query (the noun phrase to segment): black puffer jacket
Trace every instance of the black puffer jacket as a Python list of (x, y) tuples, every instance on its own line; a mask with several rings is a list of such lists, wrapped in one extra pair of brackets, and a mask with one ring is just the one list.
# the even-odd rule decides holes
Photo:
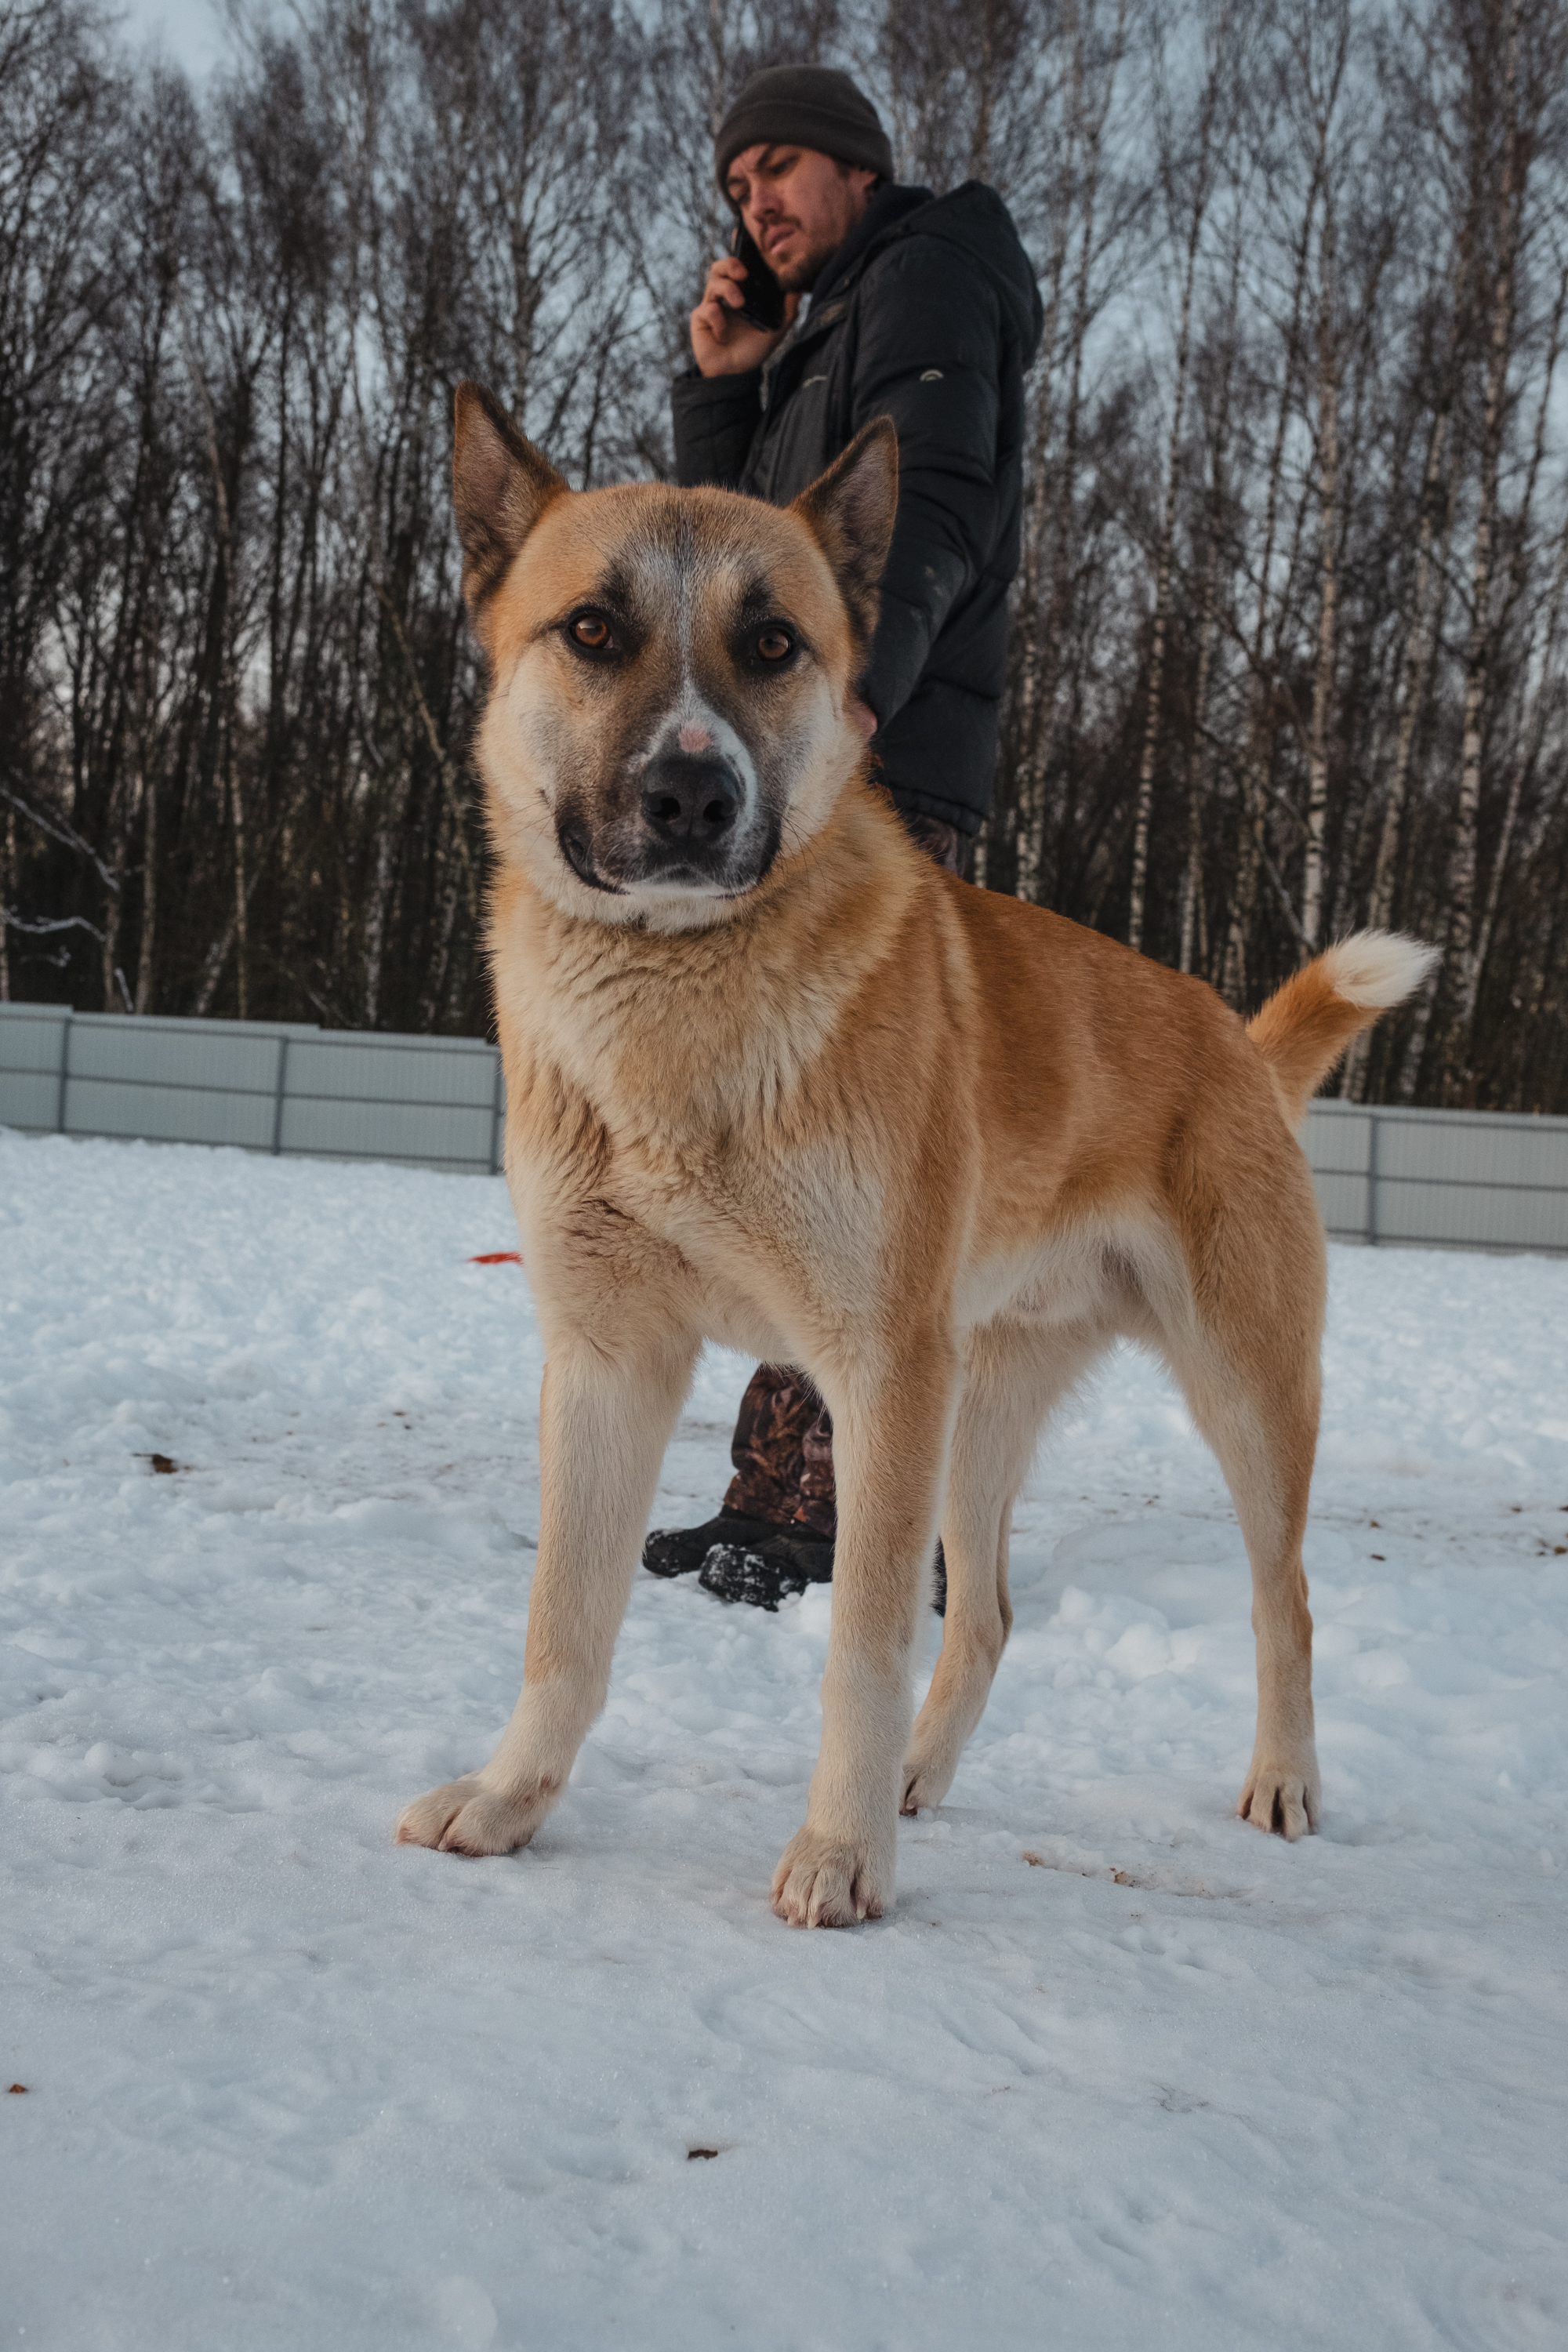
[(1039, 341), (1043, 314), (1034, 275), (1007, 210), (994, 190), (974, 181), (939, 200), (922, 189), (886, 186), (820, 277), (806, 315), (761, 370), (706, 380), (693, 372), (678, 379), (672, 391), (677, 477), (681, 485), (720, 484), (784, 505), (804, 489), (874, 416), (889, 415), (899, 432), (900, 488), (897, 527), (882, 585), (881, 616), (861, 691), (880, 722), (873, 745), (897, 803), (974, 835), (989, 805), (1006, 644), (1006, 596), (1019, 557), (1025, 374)]

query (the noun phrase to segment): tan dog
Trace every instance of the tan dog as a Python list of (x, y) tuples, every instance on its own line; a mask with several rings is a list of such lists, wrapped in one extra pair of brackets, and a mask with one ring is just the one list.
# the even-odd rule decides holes
[[(1240, 1813), (1294, 1839), (1319, 1816), (1302, 1539), (1317, 1427), (1326, 1256), (1309, 1171), (1292, 1132), (1316, 1084), (1356, 1033), (1419, 982), (1429, 951), (1387, 934), (1344, 940), (1296, 975), (1247, 1028), (1206, 988), (1052, 914), (961, 883), (923, 858), (866, 776), (852, 703), (897, 501), (895, 435), (879, 422), (788, 511), (721, 492), (636, 485), (573, 495), (479, 387), (458, 393), (455, 488), (468, 598), (492, 673), (479, 744), (497, 865), (490, 942), (508, 1091), (507, 1170), (549, 1361), (542, 1398), (542, 1519), (521, 1697), (489, 1763), (407, 1808), (399, 1839), (476, 1855), (525, 1844), (554, 1802), (600, 1706), (663, 1455), (705, 1338), (809, 1371), (832, 1412), (840, 1509), (820, 1752), (804, 1823), (776, 1867), (773, 1906), (796, 1925), (845, 1925), (891, 1904), (898, 1813), (940, 1804), (986, 1699), (1009, 1628), (1009, 1513), (1048, 1412), (1120, 1333), (1151, 1346), (1171, 1368), (1227, 1477), (1252, 1562), (1260, 1703)], [(949, 1582), (941, 1662), (911, 1734), (911, 1660), (940, 1522)]]

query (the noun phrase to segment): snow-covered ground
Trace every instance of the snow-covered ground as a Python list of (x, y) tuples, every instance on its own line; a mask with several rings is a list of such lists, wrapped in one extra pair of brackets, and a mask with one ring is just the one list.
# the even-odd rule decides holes
[[(391, 1843), (400, 1804), (487, 1755), (519, 1681), (536, 1521), (538, 1343), (518, 1268), (465, 1263), (516, 1241), (500, 1182), (211, 1151), (0, 1138), (0, 2343), (143, 2352), (340, 2352), (340, 2347), (1554, 2347), (1568, 2344), (1568, 1263), (1336, 1251), (1311, 1573), (1325, 1826), (1292, 1849), (1231, 1819), (1252, 1736), (1247, 1570), (1217, 1473), (1155, 1370), (1128, 1355), (1070, 1412), (1017, 1513), (1014, 1638), (948, 1806), (902, 1828), (897, 1912), (852, 1934), (792, 1934), (766, 1907), (771, 1865), (802, 1815), (831, 1597), (819, 1589), (771, 1617), (639, 1576), (605, 1717), (531, 1852), (476, 1864)], [(742, 1363), (708, 1360), (665, 1470), (661, 1522), (716, 1505)]]

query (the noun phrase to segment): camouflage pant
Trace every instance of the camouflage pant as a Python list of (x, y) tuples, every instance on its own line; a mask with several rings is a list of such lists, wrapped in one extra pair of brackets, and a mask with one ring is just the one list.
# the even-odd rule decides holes
[(724, 1497), (725, 1507), (752, 1517), (801, 1527), (827, 1538), (835, 1537), (837, 1523), (831, 1418), (806, 1376), (788, 1367), (762, 1365), (752, 1376), (742, 1399), (731, 1452), (735, 1473)]
[[(827, 1539), (836, 1536), (837, 1516), (831, 1417), (805, 1375), (789, 1367), (762, 1365), (752, 1376), (742, 1399), (731, 1451), (735, 1474), (724, 1496), (725, 1507), (752, 1517), (802, 1527)], [(914, 840), (939, 865), (957, 873), (964, 844), (954, 829), (938, 820), (905, 812), (902, 820)]]

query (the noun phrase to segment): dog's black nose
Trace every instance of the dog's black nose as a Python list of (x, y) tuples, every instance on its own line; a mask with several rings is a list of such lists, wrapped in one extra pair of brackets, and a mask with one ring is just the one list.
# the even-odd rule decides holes
[(702, 846), (718, 839), (732, 826), (742, 805), (742, 791), (735, 772), (727, 761), (715, 753), (694, 754), (672, 750), (654, 756), (644, 771), (641, 798), (642, 812), (652, 832), (662, 841)]

